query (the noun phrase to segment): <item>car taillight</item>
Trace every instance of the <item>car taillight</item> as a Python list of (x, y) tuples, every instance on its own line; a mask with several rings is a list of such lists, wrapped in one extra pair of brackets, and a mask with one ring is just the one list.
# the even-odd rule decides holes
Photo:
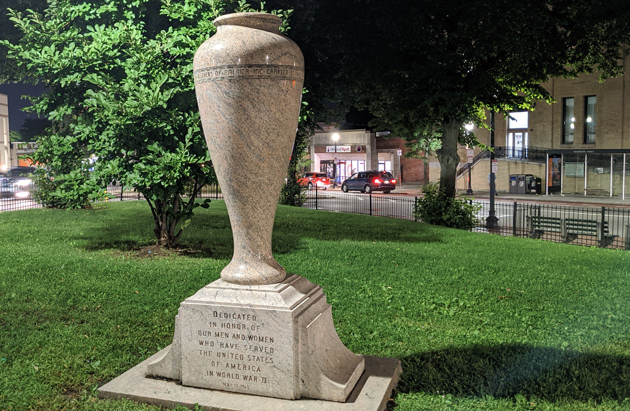
[(392, 184), (396, 184), (397, 182), (397, 180), (393, 179), (391, 181)]
[(380, 179), (376, 178), (375, 180), (374, 178), (374, 184), (381, 184), (382, 181)]

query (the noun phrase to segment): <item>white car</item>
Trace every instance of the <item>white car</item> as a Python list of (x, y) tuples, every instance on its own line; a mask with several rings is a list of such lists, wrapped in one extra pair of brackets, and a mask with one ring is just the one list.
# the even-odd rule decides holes
[(0, 173), (0, 198), (12, 198), (23, 199), (30, 198), (31, 194), (32, 181), (30, 175), (36, 169), (33, 167), (15, 167), (4, 173)]

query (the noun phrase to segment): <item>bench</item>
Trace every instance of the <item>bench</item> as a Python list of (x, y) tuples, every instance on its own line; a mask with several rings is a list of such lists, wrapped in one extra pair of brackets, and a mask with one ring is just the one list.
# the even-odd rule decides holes
[(612, 243), (617, 236), (609, 233), (608, 221), (600, 222), (595, 220), (565, 219), (565, 242), (570, 242), (575, 240), (580, 235), (594, 236), (597, 237), (599, 247), (605, 248)]
[(539, 238), (546, 232), (563, 233), (563, 228), (562, 219), (557, 217), (537, 216), (527, 216), (527, 227), (530, 238)]
[(607, 221), (602, 223), (596, 220), (589, 220), (565, 218), (540, 216), (527, 216), (527, 227), (530, 238), (539, 238), (546, 232), (551, 232), (560, 233), (564, 242), (572, 242), (580, 236), (593, 236), (597, 238), (598, 242), (598, 246), (604, 248), (611, 244), (617, 236), (609, 233), (609, 225)]

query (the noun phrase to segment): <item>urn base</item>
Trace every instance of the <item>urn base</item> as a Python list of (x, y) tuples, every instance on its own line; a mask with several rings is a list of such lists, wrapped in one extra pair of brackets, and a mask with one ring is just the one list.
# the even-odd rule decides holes
[(186, 386), (287, 399), (311, 398), (344, 403), (365, 369), (364, 358), (349, 351), (338, 338), (333, 322), (331, 309), (320, 287), (297, 275), (290, 275), (282, 283), (251, 286), (234, 284), (221, 280), (213, 282), (182, 302), (177, 316), (173, 344), (161, 357), (148, 365), (147, 375), (178, 380)]

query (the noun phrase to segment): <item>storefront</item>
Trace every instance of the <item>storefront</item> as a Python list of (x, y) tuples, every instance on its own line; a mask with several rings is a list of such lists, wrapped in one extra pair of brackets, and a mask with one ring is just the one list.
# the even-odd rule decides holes
[(403, 157), (404, 149), (404, 143), (401, 139), (388, 137), (388, 133), (376, 133), (366, 129), (350, 130), (340, 130), (329, 127), (317, 132), (311, 138), (309, 149), (309, 158), (311, 162), (308, 169), (315, 172), (326, 172), (330, 178), (336, 177), (339, 183), (357, 172), (372, 170), (389, 171), (397, 180), (412, 181), (420, 181), (424, 176), (424, 162), (420, 159), (408, 159)]

